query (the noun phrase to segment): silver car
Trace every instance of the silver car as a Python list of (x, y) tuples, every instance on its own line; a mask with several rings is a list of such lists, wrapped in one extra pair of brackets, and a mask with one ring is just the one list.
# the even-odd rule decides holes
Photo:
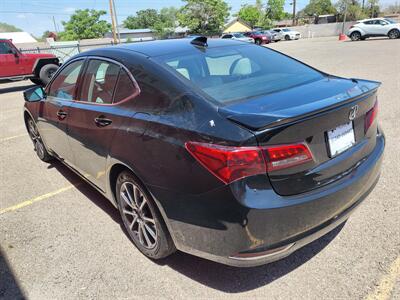
[(265, 34), (270, 38), (270, 41), (275, 42), (277, 42), (283, 39), (283, 37), (282, 33), (271, 30), (266, 30), (261, 32)]
[(247, 37), (242, 33), (226, 33), (221, 36), (222, 39), (230, 39), (242, 41), (246, 42), (253, 43), (255, 42), (253, 38), (249, 37)]

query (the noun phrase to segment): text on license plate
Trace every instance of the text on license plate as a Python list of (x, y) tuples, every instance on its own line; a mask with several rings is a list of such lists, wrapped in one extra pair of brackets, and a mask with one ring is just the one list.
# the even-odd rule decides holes
[(332, 157), (341, 153), (351, 147), (355, 144), (355, 138), (352, 120), (350, 122), (339, 126), (333, 130), (327, 131), (328, 141), (329, 145), (330, 155)]

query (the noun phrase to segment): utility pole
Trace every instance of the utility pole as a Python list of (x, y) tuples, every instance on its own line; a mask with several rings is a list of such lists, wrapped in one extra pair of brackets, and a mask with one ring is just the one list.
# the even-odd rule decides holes
[(54, 28), (56, 33), (58, 34), (57, 26), (56, 25), (55, 18), (53, 15), (52, 19), (53, 19)]
[(113, 7), (113, 1), (111, 0), (109, 0), (110, 14), (111, 15), (112, 27), (113, 39), (115, 44), (117, 43), (116, 30), (114, 14)]
[(116, 27), (117, 34), (118, 38), (118, 42), (121, 43), (121, 39), (120, 35), (119, 26), (118, 22), (116, 9), (115, 6), (115, 2), (116, 1), (112, 0), (113, 8), (114, 15)]
[(293, 0), (293, 4), (292, 2), (293, 8), (293, 13), (292, 26), (295, 26), (296, 24), (296, 0)]

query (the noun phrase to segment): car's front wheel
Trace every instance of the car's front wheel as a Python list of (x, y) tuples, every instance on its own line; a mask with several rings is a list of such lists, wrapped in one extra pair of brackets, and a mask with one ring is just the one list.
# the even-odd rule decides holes
[(396, 29), (391, 29), (393, 30), (389, 31), (388, 36), (390, 39), (395, 39), (400, 38), (400, 31)]
[(149, 258), (156, 259), (161, 259), (171, 254), (176, 250), (174, 244), (166, 226), (158, 210), (154, 201), (151, 196), (133, 174), (127, 171), (123, 171), (118, 177), (116, 184), (116, 196), (120, 213), (123, 221), (124, 226), (133, 242), (138, 249)]
[(286, 41), (290, 40), (290, 36), (289, 35), (285, 35), (285, 39)]
[(29, 135), (34, 145), (34, 148), (37, 155), (42, 161), (47, 162), (51, 161), (53, 158), (49, 153), (46, 148), (39, 133), (36, 125), (32, 118), (29, 117), (27, 120), (27, 126)]
[(361, 40), (361, 33), (357, 31), (353, 31), (355, 32), (351, 33), (350, 37), (352, 41), (357, 41)]

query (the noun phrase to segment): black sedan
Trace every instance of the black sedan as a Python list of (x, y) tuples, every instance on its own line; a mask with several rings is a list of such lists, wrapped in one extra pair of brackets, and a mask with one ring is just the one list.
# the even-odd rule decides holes
[(44, 162), (57, 158), (107, 197), (119, 210), (126, 229), (137, 248), (148, 257), (159, 259), (172, 254), (176, 249), (219, 262), (237, 266), (255, 266), (276, 260), (284, 257), (343, 223), (372, 190), (379, 178), (385, 138), (377, 122), (377, 82), (358, 79), (347, 79), (329, 75), (273, 50), (237, 41), (197, 37), (193, 39), (169, 40), (132, 44), (88, 51), (75, 56), (61, 67), (44, 90), (38, 87), (25, 91), (24, 121), (38, 155)]

